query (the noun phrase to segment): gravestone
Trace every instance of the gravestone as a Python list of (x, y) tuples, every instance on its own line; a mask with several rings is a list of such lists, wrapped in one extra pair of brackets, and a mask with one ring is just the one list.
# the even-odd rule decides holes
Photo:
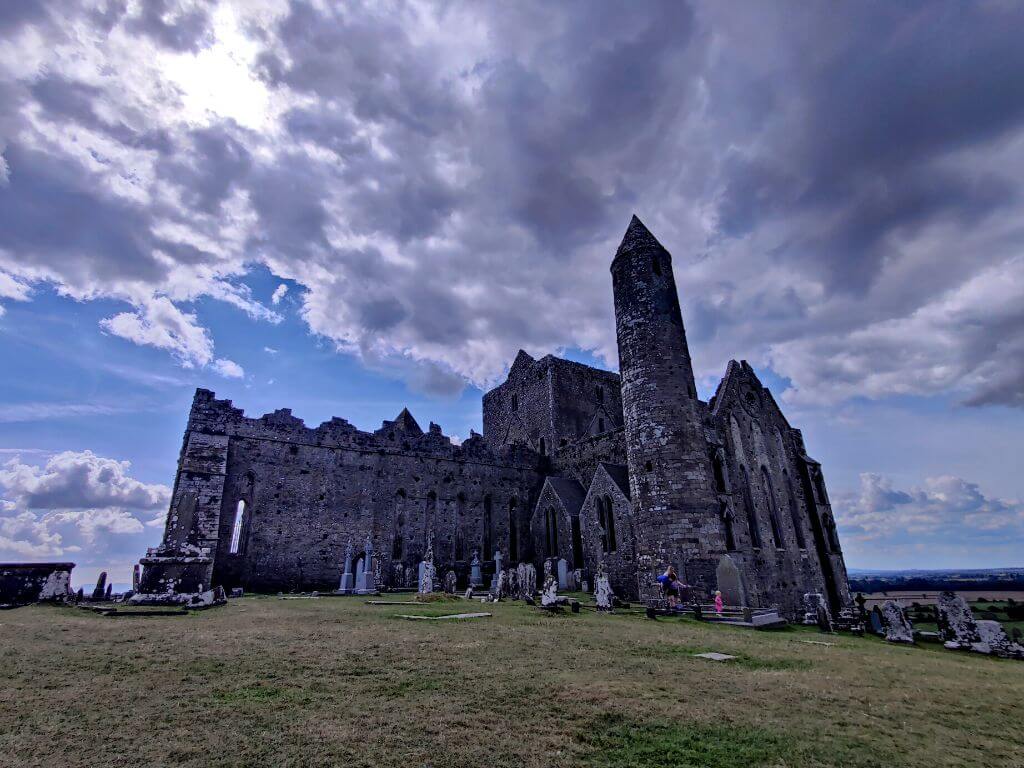
[(595, 598), (597, 605), (598, 611), (611, 611), (613, 607), (614, 594), (611, 588), (609, 580), (606, 574), (602, 571), (598, 571), (595, 580)]
[(346, 547), (343, 571), (337, 592), (340, 594), (353, 594), (355, 586), (355, 578), (352, 569), (352, 562), (353, 550), (351, 538), (349, 540)]
[(139, 592), (139, 586), (141, 575), (141, 567), (139, 564), (135, 564), (133, 568), (132, 583), (132, 592)]
[(405, 586), (405, 566), (401, 563), (393, 563), (392, 566), (393, 571), (392, 578), (392, 586), (400, 588)]
[(969, 649), (980, 640), (977, 622), (974, 618), (970, 607), (962, 597), (951, 591), (942, 591), (939, 596), (937, 603), (937, 621), (939, 636), (947, 648), (954, 649)]
[(92, 600), (103, 600), (106, 588), (107, 573), (104, 571), (100, 573), (94, 589), (92, 593)]
[(508, 596), (509, 592), (508, 585), (508, 571), (502, 570), (493, 577), (492, 584), (492, 588), (491, 593), (494, 600), (496, 601)]
[(357, 561), (356, 566), (356, 591), (361, 594), (365, 589), (365, 571), (364, 560), (361, 556)]
[[(803, 594), (804, 612), (802, 623), (808, 626), (818, 625), (820, 628), (822, 624), (822, 618), (827, 618), (829, 626), (831, 624), (831, 617), (824, 596), (819, 593), (812, 592)], [(824, 617), (820, 614), (823, 609), (825, 613)]]
[(536, 592), (537, 580), (537, 575), (535, 567), (532, 563), (520, 563), (518, 570), (518, 591), (519, 598), (524, 600), (531, 599)]
[(359, 581), (360, 575), (357, 573), (357, 594), (372, 594), (376, 593), (376, 584), (373, 557), (373, 549), (371, 537), (367, 534), (364, 547), (364, 551), (362, 575), (362, 589), (359, 588)]
[(432, 542), (428, 542), (428, 548), (424, 560), (420, 565), (420, 576), (418, 588), (418, 592), (421, 594), (433, 593), (435, 586), (435, 573), (433, 559)]
[(548, 558), (544, 560), (543, 569), (543, 576), (544, 578), (543, 583), (546, 583), (547, 579), (553, 575), (554, 568), (553, 565), (553, 558)]
[(723, 601), (726, 605), (737, 606), (743, 606), (748, 603), (741, 573), (732, 558), (728, 555), (723, 555), (720, 559), (716, 569), (717, 588), (722, 594)]
[(457, 578), (455, 573), (453, 570), (449, 570), (445, 575), (444, 584), (444, 591), (449, 594), (454, 594), (457, 589)]
[(869, 613), (870, 627), (872, 632), (877, 635), (880, 636), (884, 635), (884, 623), (881, 610), (878, 605), (875, 605)]
[(557, 588), (557, 582), (553, 576), (548, 575), (545, 580), (541, 594), (541, 606), (551, 608), (556, 606), (558, 601)]
[(565, 590), (569, 588), (568, 569), (568, 562), (564, 559), (560, 558), (557, 562), (557, 567), (558, 583), (559, 589)]
[(483, 580), (480, 560), (478, 551), (474, 550), (471, 562), (471, 570), (470, 581), (472, 586), (477, 587), (483, 586)]
[(466, 590), (464, 594), (464, 599), (468, 600), (473, 599), (474, 594), (472, 586), (469, 586)]
[(882, 608), (882, 614), (885, 627), (885, 640), (894, 643), (914, 644), (913, 628), (904, 608), (896, 602), (890, 600), (885, 602)]
[(409, 565), (404, 568), (404, 575), (403, 586), (407, 588), (414, 585), (418, 587), (418, 574), (415, 583), (413, 580), (414, 571), (413, 566)]
[(581, 582), (581, 591), (588, 593), (590, 590), (589, 582), (584, 578)]
[(497, 592), (499, 584), (499, 579), (503, 571), (503, 557), (499, 549), (494, 553), (495, 571), (491, 581), (491, 592)]
[(232, 588), (230, 593), (230, 597), (235, 598), (239, 598), (243, 597), (244, 593), (243, 588), (239, 587)]
[(510, 567), (503, 572), (507, 574), (507, 596), (514, 599), (519, 597), (518, 572), (517, 568)]

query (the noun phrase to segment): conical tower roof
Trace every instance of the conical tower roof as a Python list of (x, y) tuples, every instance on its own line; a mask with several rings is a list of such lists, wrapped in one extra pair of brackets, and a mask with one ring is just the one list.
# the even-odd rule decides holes
[(634, 213), (615, 255), (615, 259), (627, 252), (639, 249), (658, 249), (664, 251), (664, 247)]

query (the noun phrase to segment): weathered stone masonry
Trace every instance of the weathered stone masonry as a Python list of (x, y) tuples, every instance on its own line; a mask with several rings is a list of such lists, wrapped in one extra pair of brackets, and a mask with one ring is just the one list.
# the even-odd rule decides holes
[(456, 446), (432, 423), (425, 433), (407, 410), (371, 434), (337, 418), (311, 429), (285, 409), (253, 419), (207, 390), (198, 390), (188, 420), (163, 541), (143, 559), (142, 593), (192, 592), (215, 585), (266, 591), (336, 588), (348, 541), (358, 556), (369, 536), (383, 587), (413, 587), (430, 538), (437, 573), (455, 572), (460, 589), (468, 583), (473, 553), (478, 551), (487, 573), (498, 550), (507, 564), (532, 561), (540, 573), (545, 558), (561, 558), (591, 579), (601, 565), (617, 594), (630, 598), (656, 595), (655, 576), (670, 563), (706, 597), (716, 588), (717, 572), (740, 573), (735, 591), (752, 607), (776, 606), (793, 617), (801, 612), (803, 592), (822, 592), (835, 610), (849, 603), (846, 573), (820, 465), (807, 455), (800, 432), (789, 425), (775, 401), (746, 363), (732, 362), (714, 397), (705, 404), (697, 396), (670, 255), (635, 216), (611, 265), (621, 375), (550, 356), (535, 359), (521, 350), (503, 383), (483, 396), (483, 432)]

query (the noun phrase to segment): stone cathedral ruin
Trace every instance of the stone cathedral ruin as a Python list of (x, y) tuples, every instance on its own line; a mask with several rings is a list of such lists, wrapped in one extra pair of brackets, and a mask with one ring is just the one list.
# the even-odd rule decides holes
[(188, 419), (163, 540), (143, 558), (139, 597), (185, 595), (216, 586), (257, 591), (335, 590), (344, 564), (354, 553), (365, 588), (416, 587), (427, 551), (436, 573), (461, 588), (494, 573), (496, 560), (514, 568), (525, 561), (540, 570), (548, 559), (593, 585), (596, 573), (606, 574), (616, 594), (634, 600), (658, 596), (657, 576), (671, 563), (702, 600), (720, 588), (728, 604), (776, 608), (791, 619), (803, 614), (803, 594), (821, 593), (834, 614), (849, 605), (847, 574), (820, 465), (807, 454), (800, 431), (790, 426), (775, 400), (746, 362), (731, 362), (713, 397), (705, 404), (698, 397), (669, 253), (634, 215), (611, 264), (620, 375), (549, 355), (537, 360), (520, 350), (504, 382), (483, 396), (483, 432), (455, 446), (433, 422), (425, 432), (407, 409), (370, 434), (338, 417), (311, 429), (286, 408), (254, 419), (204, 388), (197, 390)]

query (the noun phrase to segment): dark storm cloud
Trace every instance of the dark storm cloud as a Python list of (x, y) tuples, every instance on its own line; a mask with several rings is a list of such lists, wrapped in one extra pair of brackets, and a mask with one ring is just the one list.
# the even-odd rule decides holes
[[(290, 4), (280, 16), (234, 5), (241, 27), (257, 47), (251, 65), (273, 107), (263, 128), (221, 116), (178, 118), (183, 88), (155, 71), (148, 104), (120, 99), (117, 62), (90, 79), (56, 61), (0, 83), (0, 178), (8, 175), (0, 244), (20, 262), (101, 293), (124, 275), (169, 294), (195, 296), (213, 273), (211, 294), (240, 300), (219, 282), (257, 262), (304, 287), (301, 310), (312, 331), (432, 391), (450, 391), (460, 376), (483, 384), (495, 378), (521, 345), (537, 353), (578, 345), (615, 359), (607, 264), (631, 212), (637, 211), (673, 251), (695, 358), (706, 375), (732, 356), (768, 361), (794, 382), (794, 395), (817, 399), (960, 391), (969, 402), (1022, 404), (1022, 375), (1004, 360), (1018, 352), (1024, 300), (1019, 232), (1024, 50), (1018, 40), (1024, 13), (1019, 4), (881, 3), (828, 6), (672, 2), (627, 6), (617, 3)], [(170, 54), (200, 52), (217, 42), (212, 2), (111, 3), (86, 11), (97, 37), (131, 35)], [(49, 42), (71, 38), (35, 5), (0, 13), (0, 28), (36, 29)], [(88, 133), (90, 158), (44, 133), (30, 117)], [(45, 226), (47, 213), (75, 225), (55, 232)]]

